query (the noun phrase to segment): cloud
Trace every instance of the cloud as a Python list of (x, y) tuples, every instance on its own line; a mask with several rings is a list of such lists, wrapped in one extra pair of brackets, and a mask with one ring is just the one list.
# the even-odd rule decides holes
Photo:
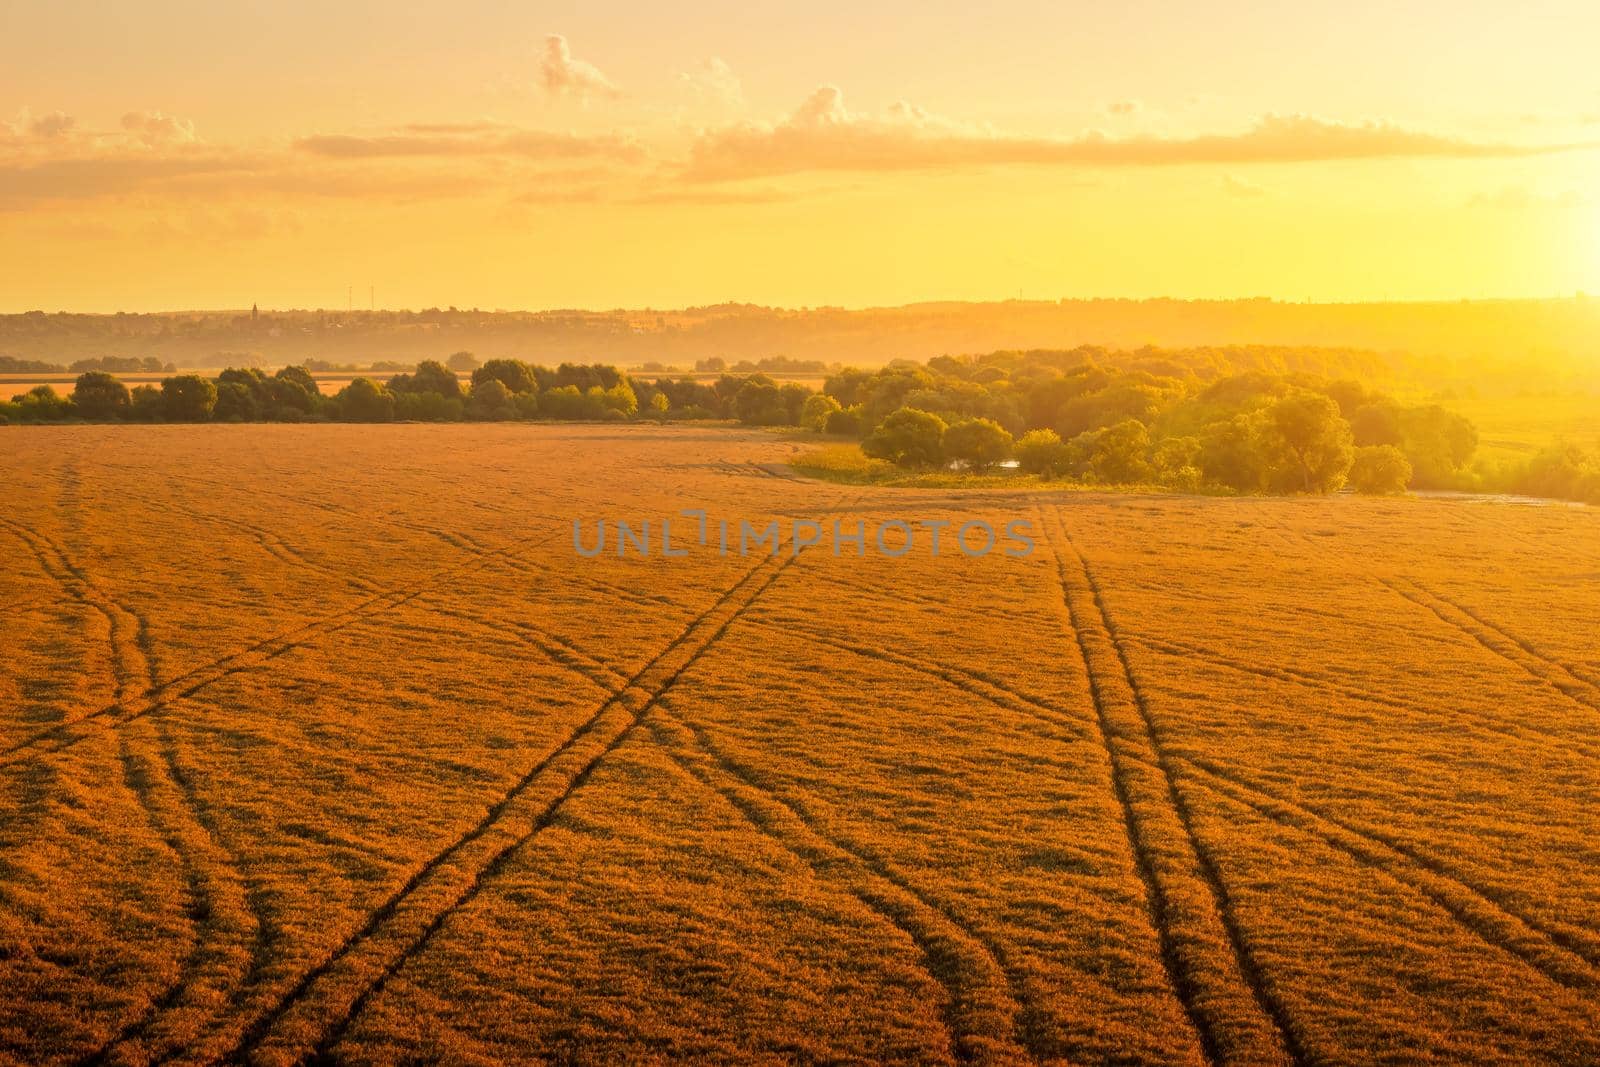
[(248, 158), (222, 154), (176, 158), (116, 157), (65, 159), (21, 165), (0, 165), (0, 209), (13, 208), (48, 200), (78, 200), (133, 193), (170, 180), (199, 175), (237, 174), (248, 171), (257, 164)]
[(1116, 116), (1129, 116), (1135, 114), (1141, 110), (1142, 106), (1138, 100), (1125, 99), (1112, 102), (1106, 105), (1106, 111), (1110, 114)]
[(294, 148), (310, 155), (339, 159), (352, 159), (498, 156), (531, 159), (564, 159), (590, 156), (637, 162), (644, 160), (644, 149), (631, 139), (615, 135), (590, 137), (519, 129), (491, 124), (467, 124), (455, 126), (426, 125), (403, 127), (398, 131), (371, 136), (351, 135), (313, 135), (295, 140)]
[(546, 37), (544, 53), (540, 69), (542, 85), (551, 97), (573, 97), (585, 102), (592, 98), (617, 98), (622, 94), (611, 81), (593, 65), (572, 56), (567, 41), (563, 36), (553, 34)]
[(13, 138), (25, 138), (48, 140), (64, 136), (72, 132), (76, 125), (75, 118), (59, 110), (35, 117), (28, 108), (23, 108), (14, 119), (8, 122), (0, 122), (0, 131)]
[(128, 112), (122, 116), (121, 125), (133, 138), (149, 146), (193, 143), (198, 140), (194, 126), (191, 121), (168, 115), (158, 110)]
[(1113, 138), (1095, 130), (1072, 138), (1009, 135), (931, 115), (909, 104), (897, 103), (880, 115), (851, 112), (837, 87), (818, 88), (792, 115), (776, 123), (749, 123), (703, 132), (693, 143), (685, 176), (695, 180), (726, 180), (820, 171), (933, 171), (999, 165), (1160, 166), (1191, 164), (1251, 164), (1399, 158), (1487, 158), (1524, 156), (1595, 147), (1595, 143), (1533, 146), (1475, 142), (1406, 129), (1387, 122), (1347, 124), (1304, 115), (1267, 115), (1243, 132), (1174, 137), (1144, 136)]
[(697, 96), (705, 101), (728, 107), (738, 107), (744, 104), (741, 80), (724, 61), (716, 57), (710, 57), (694, 70), (680, 73), (679, 80), (690, 87)]

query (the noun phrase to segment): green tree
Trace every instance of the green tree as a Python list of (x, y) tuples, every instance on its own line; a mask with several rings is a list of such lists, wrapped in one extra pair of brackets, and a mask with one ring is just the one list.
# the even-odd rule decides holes
[(212, 414), (213, 419), (217, 421), (242, 422), (256, 420), (260, 415), (260, 409), (254, 392), (249, 386), (237, 380), (219, 382)]
[(345, 421), (364, 422), (387, 422), (393, 418), (395, 411), (395, 398), (384, 386), (367, 377), (357, 377), (336, 395), (335, 399), (341, 416)]
[(1150, 445), (1147, 428), (1140, 422), (1131, 418), (1122, 420), (1110, 426), (1080, 434), (1070, 444), (1073, 453), (1096, 481), (1106, 484), (1134, 484), (1149, 481), (1153, 472), (1146, 458)]
[(71, 400), (81, 417), (94, 420), (108, 420), (125, 418), (129, 414), (132, 399), (126, 386), (109, 373), (98, 371), (89, 371), (77, 377)]
[(1356, 408), (1349, 417), (1354, 444), (1359, 447), (1383, 445), (1401, 446), (1404, 440), (1401, 422), (1401, 408), (1392, 400), (1384, 397), (1375, 399)]
[(1036, 429), (1027, 432), (1016, 442), (1015, 451), (1021, 471), (1048, 479), (1064, 477), (1071, 472), (1070, 451), (1053, 429)]
[(468, 351), (459, 351), (449, 356), (445, 364), (449, 369), (457, 372), (470, 374), (475, 371), (482, 365), (474, 354)]
[(438, 361), (424, 361), (419, 363), (412, 377), (413, 392), (431, 392), (447, 398), (461, 396), (461, 390), (459, 380), (456, 374)]
[(1409, 484), (1413, 473), (1411, 464), (1400, 449), (1391, 444), (1356, 447), (1347, 482), (1358, 493), (1379, 495), (1403, 493)]
[(490, 378), (474, 386), (466, 404), (466, 412), (469, 418), (487, 421), (501, 421), (515, 419), (518, 413), (512, 393), (504, 383), (496, 378)]
[(1013, 436), (995, 421), (985, 418), (975, 418), (955, 423), (945, 431), (943, 439), (944, 454), (947, 458), (961, 462), (975, 472), (983, 472), (1010, 458), (1013, 450)]
[(947, 425), (937, 415), (911, 408), (900, 408), (887, 416), (862, 444), (862, 450), (868, 456), (885, 459), (904, 467), (940, 466), (943, 462), (943, 436)]
[(283, 381), (290, 381), (299, 384), (308, 396), (315, 397), (319, 395), (320, 391), (316, 381), (311, 373), (305, 366), (295, 365), (290, 365), (282, 368), (274, 375), (275, 379)]
[(161, 389), (152, 385), (138, 385), (131, 391), (130, 418), (142, 422), (160, 422), (166, 417), (165, 401)]
[(1336, 403), (1326, 395), (1305, 390), (1294, 390), (1275, 402), (1266, 412), (1266, 420), (1259, 442), (1265, 458), (1270, 486), (1280, 491), (1316, 493), (1332, 492), (1343, 485), (1354, 458), (1352, 434)]
[(1266, 476), (1265, 462), (1257, 443), (1264, 421), (1264, 412), (1240, 413), (1206, 426), (1200, 435), (1200, 466), (1207, 482), (1244, 492), (1258, 492), (1264, 487)]
[(185, 374), (164, 379), (161, 385), (167, 420), (178, 422), (197, 422), (209, 419), (217, 398), (217, 390), (214, 383), (197, 374)]
[(827, 393), (816, 393), (807, 398), (801, 410), (800, 425), (817, 432), (822, 432), (826, 429), (829, 417), (834, 413), (842, 410), (839, 401)]
[(472, 373), (471, 382), (474, 389), (490, 381), (499, 381), (511, 394), (537, 391), (536, 379), (533, 369), (527, 364), (519, 360), (511, 359), (491, 359)]

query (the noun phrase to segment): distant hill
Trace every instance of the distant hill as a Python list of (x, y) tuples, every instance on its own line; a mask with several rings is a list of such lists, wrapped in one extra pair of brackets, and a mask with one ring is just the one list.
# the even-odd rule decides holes
[(1002, 349), (1067, 348), (1088, 344), (1120, 349), (1254, 345), (1333, 348), (1381, 354), (1397, 374), (1443, 383), (1522, 379), (1600, 389), (1600, 300), (1581, 296), (1567, 299), (1414, 303), (1300, 304), (1261, 299), (1227, 301), (1117, 300), (946, 302), (851, 310), (836, 308), (785, 309), (733, 304), (674, 310), (494, 312), (476, 310), (199, 312), (99, 315), (37, 312), (0, 316), (0, 355), (61, 365), (94, 357), (147, 358), (190, 367), (256, 363), (265, 367), (317, 358), (335, 363), (412, 362), (467, 349), (482, 358), (511, 355), (547, 365), (567, 360), (635, 366), (646, 363), (688, 368), (701, 359), (720, 356), (729, 363), (775, 356), (864, 366)]

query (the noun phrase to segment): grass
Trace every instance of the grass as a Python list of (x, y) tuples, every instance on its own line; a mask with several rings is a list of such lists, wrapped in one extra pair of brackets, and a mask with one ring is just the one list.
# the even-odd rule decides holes
[[(1592, 1062), (1600, 1058), (1600, 872), (1594, 807), (1600, 686), (1592, 607), (1600, 590), (1600, 521), (1592, 510), (1358, 498), (1215, 498), (1038, 491), (1025, 497), (786, 478), (796, 442), (773, 434), (691, 426), (318, 426), (8, 428), (0, 437), (7, 486), (0, 593), (0, 1062), (419, 1060), (1082, 1062)], [(1039, 543), (1031, 557), (877, 556), (574, 558), (570, 520), (660, 518), (699, 505), (718, 517), (1030, 519)]]

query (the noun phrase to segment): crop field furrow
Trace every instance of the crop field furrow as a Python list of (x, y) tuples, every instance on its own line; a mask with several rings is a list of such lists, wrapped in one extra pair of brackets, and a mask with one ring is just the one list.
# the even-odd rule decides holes
[(675, 764), (718, 794), (743, 815), (750, 825), (865, 903), (916, 944), (948, 998), (944, 1014), (955, 1060), (973, 1063), (1011, 1062), (1042, 1057), (1036, 1037), (1030, 1032), (1024, 997), (1015, 973), (1005, 966), (1003, 948), (989, 941), (914, 886), (902, 872), (857, 848), (822, 831), (814, 820), (761, 784), (756, 774), (732, 761), (709, 742), (705, 733), (663, 703), (649, 727)]
[(1097, 718), (1113, 765), (1119, 798), (1126, 814), (1128, 835), (1148, 888), (1153, 918), (1160, 934), (1175, 989), (1193, 1019), (1209, 1056), (1219, 1061), (1266, 1063), (1305, 1060), (1291, 1023), (1267, 987), (1244, 942), (1221, 877), (1194, 830), (1187, 804), (1181, 795), (1104, 608), (1100, 589), (1056, 510), (1056, 526), (1078, 563), (1071, 568), (1051, 528), (1050, 516), (1041, 513), (1041, 534), (1055, 560), (1066, 622), (1074, 634), (1089, 674)]
[(552, 822), (564, 801), (580, 788), (600, 762), (630, 735), (644, 714), (676, 680), (797, 557), (790, 556), (774, 566), (759, 561), (628, 681), (622, 694), (607, 699), (552, 752), (541, 759), (476, 825), (426, 863), (323, 963), (304, 976), (266, 1016), (252, 1024), (230, 1055), (281, 1054), (284, 1049), (313, 1050), (331, 1046), (371, 997), (441, 929), (450, 915), (473, 897), (512, 853)]

